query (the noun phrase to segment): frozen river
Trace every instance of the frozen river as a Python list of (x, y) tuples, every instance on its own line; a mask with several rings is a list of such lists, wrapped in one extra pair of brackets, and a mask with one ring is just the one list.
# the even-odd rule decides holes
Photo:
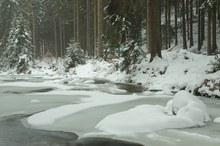
[[(140, 93), (136, 94), (132, 94), (132, 92), (141, 92), (145, 89), (140, 86), (136, 86), (110, 83), (106, 81), (101, 82), (101, 80), (79, 79), (74, 81), (50, 78), (45, 79), (41, 77), (9, 76), (0, 76), (0, 145), (7, 145), (14, 146), (25, 145), (29, 146), (48, 145), (64, 146), (71, 145), (78, 145), (82, 144), (90, 146), (94, 145), (99, 146), (117, 146), (130, 146), (140, 145), (153, 146), (170, 146), (174, 145), (183, 146), (220, 146), (220, 124), (217, 124), (211, 121), (205, 127), (175, 129), (168, 129), (145, 133), (140, 133), (132, 135), (114, 135), (103, 133), (95, 128), (98, 123), (107, 116), (116, 113), (128, 110), (136, 106), (145, 104), (166, 106), (166, 103), (173, 97), (166, 95), (147, 95)], [(106, 98), (120, 98), (120, 95), (133, 97), (131, 99), (113, 103), (106, 103), (92, 104), (87, 107), (82, 108), (75, 112), (57, 120), (52, 124), (38, 127), (34, 127), (36, 130), (29, 128), (31, 127), (26, 121), (26, 117), (35, 113), (58, 107), (65, 105), (79, 105), (89, 101), (83, 99), (90, 99), (90, 94), (95, 96), (97, 94), (100, 96), (109, 96)], [(211, 118), (213, 119), (220, 116), (219, 107), (220, 109), (220, 100), (201, 97), (200, 99), (206, 104)], [(54, 131), (63, 131), (61, 132), (52, 132)]]

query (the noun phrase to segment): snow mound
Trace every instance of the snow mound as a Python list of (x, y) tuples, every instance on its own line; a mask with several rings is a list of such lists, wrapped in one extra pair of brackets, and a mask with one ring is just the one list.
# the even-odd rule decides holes
[(120, 135), (136, 133), (150, 132), (164, 129), (173, 128), (184, 128), (198, 126), (203, 126), (206, 122), (210, 120), (209, 116), (206, 110), (206, 106), (200, 100), (193, 96), (189, 93), (185, 91), (179, 91), (174, 97), (174, 99), (169, 101), (165, 107), (158, 105), (141, 105), (126, 111), (121, 112), (110, 115), (105, 118), (96, 125), (96, 128), (105, 132), (112, 134)]
[(209, 114), (208, 116), (207, 110), (205, 104), (196, 97), (189, 93), (190, 92), (184, 91), (180, 91), (173, 97), (175, 98), (171, 101), (169, 101), (173, 103), (166, 106), (171, 106), (173, 107), (167, 109), (172, 109), (172, 113), (175, 115), (191, 119), (193, 122), (199, 125), (201, 125), (205, 122), (206, 122), (210, 121)]
[(220, 125), (220, 117), (218, 117), (212, 122), (219, 123)]
[(31, 103), (40, 103), (40, 100), (34, 99), (29, 102)]

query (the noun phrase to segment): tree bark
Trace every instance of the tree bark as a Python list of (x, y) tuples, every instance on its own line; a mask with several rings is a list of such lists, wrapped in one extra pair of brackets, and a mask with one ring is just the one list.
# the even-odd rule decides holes
[(92, 50), (91, 45), (91, 26), (90, 28), (91, 24), (91, 8), (90, 10), (91, 4), (91, 0), (87, 0), (87, 47), (88, 55), (91, 56), (92, 55), (91, 51), (92, 53), (91, 48)]
[(212, 53), (216, 53), (217, 48), (216, 35), (216, 5), (215, 4), (217, 3), (215, 3), (212, 8)]
[(63, 32), (62, 27), (62, 19), (60, 15), (59, 17), (59, 32), (60, 42), (59, 55), (61, 57), (63, 57), (62, 51), (63, 49), (63, 38), (62, 35), (63, 37), (62, 30)]
[(150, 59), (150, 61), (151, 63), (156, 56), (157, 55), (162, 58), (161, 49), (161, 21), (160, 17), (161, 7), (161, 1), (159, 0), (148, 0), (147, 5), (148, 8), (146, 9), (148, 10), (147, 15), (148, 22), (147, 23), (148, 29), (147, 33), (148, 41), (148, 49), (151, 56)]
[(36, 51), (37, 53), (36, 48), (36, 30), (35, 17), (33, 13), (32, 16), (32, 33), (33, 47), (33, 57), (36, 58)]
[(194, 46), (193, 37), (193, 0), (190, 0), (190, 47)]
[(208, 35), (207, 33), (208, 40), (206, 41), (208, 41), (207, 44), (207, 54), (210, 55), (211, 55), (212, 51), (211, 46), (211, 9), (209, 6), (208, 11), (208, 24), (207, 31)]
[(165, 0), (165, 38), (164, 36), (165, 42), (165, 48), (167, 51), (168, 47), (168, 26), (169, 28), (168, 23), (168, 6), (169, 8), (168, 4), (168, 0)]
[(79, 16), (80, 18), (79, 13), (79, 0), (76, 0), (76, 40), (79, 45), (80, 43), (80, 23)]
[(178, 1), (176, 0), (174, 1), (175, 7), (175, 46), (179, 45), (178, 44), (178, 26), (177, 22), (178, 16), (177, 18), (178, 10)]
[(198, 9), (197, 7), (198, 11), (198, 51), (202, 50), (201, 49), (202, 44), (201, 41), (201, 9), (199, 9), (199, 6), (201, 2), (201, 0), (196, 1), (199, 3), (197, 5)]
[(185, 14), (185, 0), (182, 0), (182, 18), (183, 32), (183, 49), (187, 49), (187, 45), (186, 36), (186, 27)]
[(55, 49), (55, 53), (57, 59), (58, 57), (58, 51), (57, 38), (57, 29), (56, 20), (56, 16), (54, 16), (54, 37)]
[(103, 0), (98, 0), (98, 43), (99, 57), (102, 58), (103, 58), (103, 34), (104, 30), (103, 29), (103, 8), (104, 10), (103, 4)]

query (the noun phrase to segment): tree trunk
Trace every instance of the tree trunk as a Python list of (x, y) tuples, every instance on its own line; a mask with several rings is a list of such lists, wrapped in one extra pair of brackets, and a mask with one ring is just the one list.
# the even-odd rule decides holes
[(32, 33), (33, 47), (33, 56), (35, 59), (37, 54), (35, 53), (37, 52), (36, 49), (36, 31), (35, 18), (34, 14), (32, 14)]
[(74, 0), (73, 3), (73, 37), (74, 41), (77, 41), (77, 16), (76, 13), (77, 15), (76, 11), (77, 7), (76, 6), (76, 0)]
[(186, 0), (186, 5), (185, 3), (186, 9), (185, 14), (186, 12), (186, 17), (187, 31), (187, 39), (190, 40), (190, 27), (189, 14), (189, 9), (190, 11), (189, 6), (189, 0)]
[(80, 43), (80, 23), (79, 16), (80, 18), (79, 13), (79, 0), (76, 0), (76, 39), (77, 43), (81, 44)]
[(187, 45), (186, 36), (186, 27), (185, 14), (185, 0), (182, 0), (182, 18), (183, 32), (183, 49), (187, 49)]
[(103, 0), (98, 0), (98, 43), (99, 57), (103, 58), (103, 34), (104, 30), (103, 29), (103, 20), (104, 22), (103, 17), (103, 8), (104, 10), (103, 4)]
[(58, 56), (62, 57), (63, 53), (62, 55), (63, 45), (63, 39), (62, 35), (63, 37), (62, 30), (62, 19), (60, 15), (59, 17), (59, 29), (60, 43), (59, 53), (60, 55)]
[(212, 51), (211, 46), (211, 9), (209, 6), (208, 11), (208, 25), (207, 30), (208, 28), (207, 32), (208, 32), (207, 36), (208, 38), (207, 47), (207, 51), (208, 55), (211, 55)]
[[(203, 8), (201, 11), (201, 45), (203, 45), (203, 43), (205, 40), (205, 11)], [(200, 5), (205, 1), (203, 0), (202, 1), (202, 3)]]
[[(201, 49), (202, 44), (201, 41), (201, 9), (198, 8), (196, 8), (198, 9), (198, 51), (202, 50)], [(198, 2), (197, 7), (198, 7), (199, 7), (199, 6), (201, 2), (201, 0), (198, 0)]]
[(190, 0), (190, 49), (193, 45), (194, 47), (193, 36), (193, 0)]
[(220, 1), (218, 0), (217, 3), (217, 10), (218, 12), (217, 11), (218, 15), (219, 26), (220, 28)]
[(55, 49), (55, 53), (57, 59), (58, 57), (58, 51), (57, 38), (57, 29), (56, 20), (56, 16), (54, 16), (54, 37)]
[(168, 0), (168, 48), (172, 47), (171, 46), (171, 26), (170, 28), (171, 24), (171, 0)]
[(96, 52), (97, 46), (97, 0), (94, 0), (94, 43), (93, 56), (97, 55), (97, 50)]
[(91, 45), (91, 26), (90, 28), (91, 24), (91, 7), (90, 9), (91, 5), (91, 0), (87, 0), (87, 47), (88, 55), (91, 56), (92, 55), (92, 51), (90, 50), (92, 50)]
[(213, 6), (212, 11), (212, 53), (216, 53), (217, 48), (216, 35), (216, 4), (215, 6), (216, 2)]
[(179, 45), (178, 44), (178, 26), (177, 22), (178, 16), (177, 18), (178, 10), (178, 1), (176, 0), (174, 1), (175, 7), (175, 46)]
[(161, 52), (161, 28), (160, 30), (161, 24), (160, 14), (161, 10), (161, 1), (159, 0), (148, 0), (147, 5), (148, 8), (146, 9), (148, 10), (147, 15), (148, 22), (147, 23), (148, 29), (147, 33), (148, 41), (148, 48), (149, 52), (151, 55), (150, 62), (152, 62), (156, 55), (159, 55), (157, 56), (162, 57)]
[(165, 48), (167, 51), (168, 47), (168, 6), (169, 8), (168, 4), (168, 0), (165, 0), (165, 38), (164, 36), (165, 42)]

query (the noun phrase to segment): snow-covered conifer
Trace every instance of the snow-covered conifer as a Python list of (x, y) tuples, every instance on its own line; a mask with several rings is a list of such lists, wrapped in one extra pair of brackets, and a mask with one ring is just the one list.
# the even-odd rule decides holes
[(69, 70), (69, 69), (74, 67), (78, 64), (84, 64), (85, 62), (85, 56), (84, 52), (76, 42), (73, 41), (75, 40), (70, 40), (69, 46), (66, 48), (65, 61), (65, 65), (66, 71)]
[[(24, 72), (23, 70), (18, 67), (25, 65), (20, 63), (25, 63), (26, 68), (32, 60), (32, 50), (33, 52), (32, 40), (29, 29), (28, 21), (25, 18), (21, 12), (19, 13), (15, 13), (11, 24), (11, 28), (9, 34), (6, 47), (4, 54), (6, 62), (7, 62), (7, 66), (11, 68), (16, 68), (18, 72), (19, 73)], [(20, 60), (25, 57), (25, 62)]]

